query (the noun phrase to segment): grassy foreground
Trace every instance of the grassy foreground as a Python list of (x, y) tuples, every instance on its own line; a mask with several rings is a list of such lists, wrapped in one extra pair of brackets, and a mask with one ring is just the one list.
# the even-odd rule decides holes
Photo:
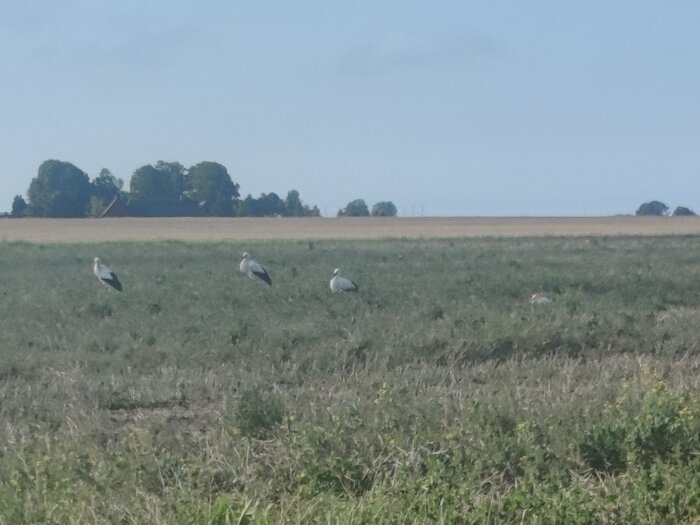
[[(0, 524), (37, 523), (261, 524), (272, 523), (640, 523), (699, 523), (700, 514), (700, 238), (643, 238), (310, 242), (188, 244), (180, 242), (74, 245), (0, 244)], [(244, 249), (267, 267), (274, 281), (271, 290), (236, 272)], [(100, 256), (125, 283), (123, 295), (101, 286), (91, 272), (92, 256)], [(327, 281), (337, 265), (361, 287), (358, 295), (331, 296)], [(555, 300), (549, 305), (529, 305), (530, 292), (548, 291)]]

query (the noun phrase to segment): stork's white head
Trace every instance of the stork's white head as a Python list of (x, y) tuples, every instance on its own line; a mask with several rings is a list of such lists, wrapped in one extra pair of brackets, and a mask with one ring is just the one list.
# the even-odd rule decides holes
[(333, 272), (333, 276), (335, 276), (339, 274), (340, 270), (339, 268), (335, 268)]
[(243, 259), (247, 259), (249, 257), (249, 253), (248, 252), (244, 252), (242, 255), (242, 256)]
[(97, 264), (101, 263), (100, 262), (100, 258), (96, 257), (94, 259), (94, 263)]

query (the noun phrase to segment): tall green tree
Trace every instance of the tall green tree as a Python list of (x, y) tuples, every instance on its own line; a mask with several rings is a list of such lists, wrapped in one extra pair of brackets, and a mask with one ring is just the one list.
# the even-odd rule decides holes
[(397, 209), (393, 202), (389, 201), (383, 201), (377, 203), (373, 205), (372, 212), (372, 216), (389, 217), (395, 217), (397, 214)]
[(369, 216), (370, 214), (369, 210), (367, 205), (363, 199), (356, 199), (347, 204), (346, 207), (338, 212), (338, 216)]
[(109, 169), (103, 168), (98, 176), (91, 182), (92, 186), (92, 194), (97, 196), (106, 201), (111, 201), (115, 196), (119, 195), (120, 191), (124, 184), (122, 179), (118, 179)]
[(234, 207), (234, 214), (242, 217), (251, 216), (251, 211), (253, 207), (255, 199), (249, 194), (243, 199), (238, 201)]
[(146, 165), (137, 169), (133, 174), (130, 183), (130, 200), (137, 200), (145, 202), (175, 202), (179, 200), (180, 195), (167, 174), (157, 169), (151, 165)]
[(14, 217), (20, 217), (24, 215), (27, 208), (27, 203), (21, 195), (15, 195), (12, 203), (11, 216)]
[(320, 216), (320, 211), (317, 206), (310, 207), (301, 200), (298, 191), (293, 189), (289, 191), (284, 202), (284, 215), (294, 217), (307, 217)]
[(109, 169), (103, 168), (100, 172), (99, 176), (91, 181), (91, 197), (89, 203), (89, 215), (95, 217), (99, 216), (115, 197), (120, 195), (123, 184), (123, 180), (116, 178)]
[(180, 162), (168, 162), (159, 160), (154, 167), (158, 170), (168, 175), (168, 176), (175, 191), (180, 195), (187, 195), (191, 189), (190, 175), (185, 167)]
[(269, 217), (278, 216), (283, 216), (285, 213), (285, 203), (274, 191), (267, 194), (261, 194), (261, 196), (258, 200), (260, 215)]
[(152, 165), (146, 165), (137, 169), (132, 176), (130, 183), (129, 206), (135, 214), (150, 216), (171, 216), (184, 215), (181, 204), (184, 198), (177, 183), (173, 179), (172, 174), (168, 170), (158, 169)]
[(206, 161), (189, 168), (189, 177), (191, 185), (191, 195), (199, 203), (204, 214), (214, 216), (229, 216), (233, 214), (234, 206), (234, 200), (239, 197), (239, 185), (233, 182), (227, 170), (223, 165), (213, 162)]
[(88, 175), (71, 163), (55, 160), (47, 160), (40, 165), (37, 177), (31, 181), (27, 195), (29, 200), (30, 211), (32, 215), (44, 217), (82, 217), (86, 214), (91, 193), (91, 188)]
[(298, 191), (293, 189), (289, 191), (285, 200), (285, 215), (288, 216), (297, 217), (304, 216), (304, 207), (299, 195)]
[(637, 209), (636, 214), (638, 216), (661, 216), (667, 213), (669, 209), (667, 205), (662, 202), (656, 200), (644, 203)]
[(276, 193), (272, 192), (267, 194), (261, 193), (260, 197), (256, 199), (249, 194), (243, 201), (240, 206), (239, 215), (244, 216), (262, 217), (281, 216), (285, 215), (285, 203)]

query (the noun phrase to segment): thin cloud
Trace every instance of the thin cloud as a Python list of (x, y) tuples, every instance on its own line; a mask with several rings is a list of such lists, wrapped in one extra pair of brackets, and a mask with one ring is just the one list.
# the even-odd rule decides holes
[(478, 35), (461, 36), (429, 41), (418, 41), (402, 35), (388, 35), (352, 49), (341, 58), (340, 70), (346, 73), (356, 75), (370, 75), (396, 71), (422, 68), (447, 63), (464, 62), (482, 58), (497, 57), (503, 55), (506, 49), (505, 44), (489, 37)]
[(201, 38), (188, 32), (183, 32), (176, 38), (172, 38), (173, 32), (162, 30), (133, 34), (112, 34), (99, 38), (92, 35), (88, 35), (69, 43), (56, 42), (52, 39), (46, 39), (42, 42), (35, 44), (29, 52), (32, 60), (42, 63), (56, 63), (71, 66), (81, 65), (86, 67), (109, 68), (124, 68), (149, 69), (176, 63), (185, 56), (192, 54), (191, 50), (201, 47)]

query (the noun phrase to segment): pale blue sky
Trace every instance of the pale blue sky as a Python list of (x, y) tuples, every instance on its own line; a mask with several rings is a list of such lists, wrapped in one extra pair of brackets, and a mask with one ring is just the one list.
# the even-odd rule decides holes
[(127, 181), (136, 167), (161, 160), (178, 161), (188, 166), (206, 159), (224, 163), (244, 194), (298, 189), (303, 199), (331, 215), (351, 199), (393, 200), (401, 212), (422, 209), (429, 215), (595, 215), (633, 212), (642, 201), (654, 199), (700, 208), (700, 1), (454, 1), (432, 2), (363, 0), (350, 2), (298, 1), (122, 1), (0, 0), (0, 210), (9, 210), (13, 195), (25, 192), (41, 161), (52, 158), (73, 162), (94, 177), (105, 166)]

